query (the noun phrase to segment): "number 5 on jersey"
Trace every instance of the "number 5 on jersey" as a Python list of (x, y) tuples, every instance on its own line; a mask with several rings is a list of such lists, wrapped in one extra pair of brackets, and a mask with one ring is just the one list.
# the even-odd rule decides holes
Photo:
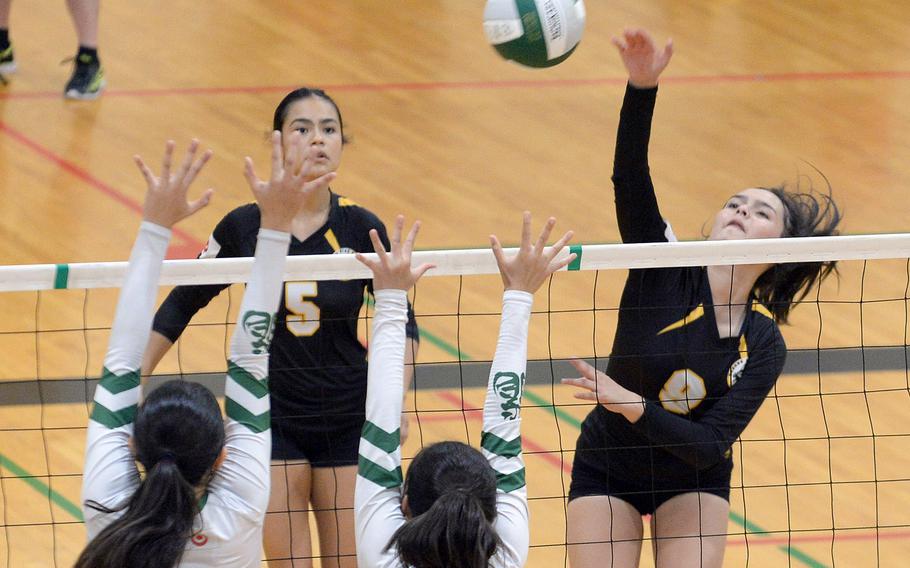
[(318, 294), (318, 281), (303, 281), (301, 282), (285, 282), (285, 302), (288, 313), (286, 320), (286, 324), (289, 331), (296, 336), (301, 337), (313, 336), (320, 327), (320, 308), (312, 301), (307, 298), (315, 298)]

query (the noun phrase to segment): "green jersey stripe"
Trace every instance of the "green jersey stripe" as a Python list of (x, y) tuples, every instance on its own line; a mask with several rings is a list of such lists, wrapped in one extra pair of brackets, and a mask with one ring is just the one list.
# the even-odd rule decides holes
[(394, 470), (388, 470), (373, 462), (362, 455), (359, 455), (358, 472), (362, 477), (384, 488), (393, 488), (401, 486), (403, 480), (401, 467), (399, 466)]
[(259, 415), (255, 415), (244, 407), (229, 397), (225, 397), (225, 407), (226, 415), (231, 419), (243, 425), (253, 432), (258, 434), (267, 431), (270, 427), (270, 412), (265, 412)]
[(268, 379), (267, 377), (260, 381), (257, 379), (245, 369), (231, 361), (228, 361), (228, 375), (240, 386), (260, 400), (269, 394)]
[(103, 368), (102, 376), (100, 380), (100, 385), (104, 387), (107, 391), (113, 394), (118, 394), (140, 385), (140, 374), (138, 370), (128, 372), (118, 376), (106, 368)]
[(481, 447), (489, 452), (505, 458), (513, 458), (519, 456), (522, 449), (520, 435), (513, 440), (507, 441), (495, 435), (488, 432), (483, 432), (481, 438)]
[(505, 474), (497, 473), (497, 488), (507, 493), (514, 491), (523, 487), (526, 485), (525, 476), (525, 469), (523, 468), (511, 474)]
[(95, 402), (91, 414), (90, 419), (109, 429), (114, 429), (131, 424), (134, 422), (138, 407), (138, 405), (132, 405), (115, 412), (110, 410), (99, 403)]
[(369, 421), (365, 421), (362, 431), (362, 437), (373, 445), (387, 453), (393, 453), (400, 445), (400, 428), (392, 432), (388, 432)]

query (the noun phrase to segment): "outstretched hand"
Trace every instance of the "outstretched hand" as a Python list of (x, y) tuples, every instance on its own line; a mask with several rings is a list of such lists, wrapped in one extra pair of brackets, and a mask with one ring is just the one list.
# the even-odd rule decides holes
[(260, 209), (261, 215), (260, 227), (289, 232), (294, 218), (309, 195), (326, 188), (337, 175), (333, 172), (328, 173), (310, 180), (310, 171), (319, 148), (307, 147), (301, 136), (297, 132), (292, 133), (287, 152), (283, 157), (280, 131), (273, 131), (271, 138), (272, 149), (271, 156), (271, 175), (268, 181), (260, 180), (254, 171), (253, 160), (246, 156), (244, 173)]
[(610, 412), (621, 414), (630, 422), (634, 423), (641, 417), (644, 411), (644, 399), (639, 395), (619, 385), (614, 379), (582, 360), (574, 359), (569, 362), (583, 376), (576, 378), (562, 378), (560, 383), (581, 388), (582, 392), (578, 392), (573, 396), (578, 399), (599, 403)]
[(172, 161), (175, 144), (173, 140), (167, 141), (160, 176), (156, 177), (140, 156), (136, 154), (133, 158), (147, 182), (147, 189), (143, 210), (143, 219), (169, 229), (179, 221), (193, 214), (208, 204), (213, 193), (213, 189), (207, 189), (199, 199), (191, 202), (187, 201), (188, 188), (212, 155), (212, 150), (206, 150), (197, 161), (196, 156), (200, 141), (193, 139), (180, 166), (176, 172), (172, 173)]
[(669, 63), (673, 53), (673, 41), (669, 38), (663, 49), (659, 51), (651, 35), (644, 29), (638, 28), (634, 29), (626, 29), (619, 38), (613, 37), (612, 42), (617, 48), (629, 75), (629, 83), (636, 88), (649, 88), (657, 86), (660, 75)]
[(573, 236), (573, 231), (568, 231), (549, 249), (545, 245), (556, 222), (554, 217), (549, 218), (536, 243), (531, 245), (531, 212), (525, 212), (523, 216), (521, 243), (517, 254), (507, 258), (496, 235), (490, 235), (492, 249), (498, 265), (505, 289), (525, 291), (533, 294), (552, 273), (566, 266), (577, 257), (574, 253), (559, 261), (553, 260)]
[(369, 258), (360, 253), (355, 254), (357, 259), (372, 270), (374, 290), (392, 289), (407, 290), (411, 288), (424, 273), (436, 265), (425, 263), (416, 268), (411, 268), (411, 256), (415, 240), (420, 228), (420, 221), (416, 221), (409, 232), (405, 241), (401, 242), (404, 223), (403, 215), (397, 215), (390, 243), (391, 251), (387, 252), (375, 229), (371, 229), (369, 233), (376, 255), (376, 259)]

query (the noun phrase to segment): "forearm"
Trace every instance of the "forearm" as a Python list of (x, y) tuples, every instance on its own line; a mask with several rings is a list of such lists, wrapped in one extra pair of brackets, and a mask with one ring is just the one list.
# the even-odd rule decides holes
[(228, 365), (228, 376), (226, 380), (226, 409), (228, 417), (242, 423), (255, 432), (262, 431), (269, 428), (268, 417), (269, 406), (267, 381), (269, 352), (283, 281), (283, 275), (290, 238), (289, 233), (260, 228), (252, 272), (242, 300), (239, 318), (232, 337)]
[(503, 298), (502, 317), (496, 351), (490, 372), (483, 416), (483, 430), (481, 444), (491, 465), (497, 473), (499, 489), (508, 492), (524, 487), (524, 465), (521, 452), (520, 425), (520, 409), (525, 381), (527, 358), (527, 338), (533, 295), (527, 292), (505, 291)]
[(141, 369), (142, 369), (142, 375), (144, 379), (153, 374), (155, 369), (165, 355), (173, 345), (170, 339), (158, 332), (153, 330), (150, 334), (149, 340), (143, 357)]

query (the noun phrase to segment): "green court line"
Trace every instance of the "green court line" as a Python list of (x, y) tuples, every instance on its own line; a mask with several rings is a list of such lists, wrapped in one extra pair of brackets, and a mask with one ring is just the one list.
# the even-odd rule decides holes
[(23, 468), (2, 454), (0, 454), (0, 468), (4, 468), (13, 474), (12, 478), (16, 479), (20, 479), (28, 485), (49, 499), (55, 504), (74, 517), (77, 521), (83, 522), (83, 516), (80, 508), (61, 494), (51, 488), (38, 477), (29, 473)]
[[(552, 409), (554, 415), (563, 421), (580, 430), (581, 421), (560, 409), (545, 399), (529, 391), (525, 391), (523, 395), (526, 400), (541, 408)], [(730, 520), (743, 528), (747, 536), (752, 535), (763, 537), (771, 536), (770, 532), (735, 512), (731, 510), (729, 514)], [(777, 548), (795, 560), (802, 563), (811, 568), (830, 568), (825, 564), (821, 563), (799, 549), (785, 545), (781, 545)]]
[(419, 334), (421, 341), (425, 340), (461, 361), (468, 361), (473, 358), (463, 351), (459, 351), (458, 348), (450, 344), (438, 336), (422, 328), (421, 327)]

